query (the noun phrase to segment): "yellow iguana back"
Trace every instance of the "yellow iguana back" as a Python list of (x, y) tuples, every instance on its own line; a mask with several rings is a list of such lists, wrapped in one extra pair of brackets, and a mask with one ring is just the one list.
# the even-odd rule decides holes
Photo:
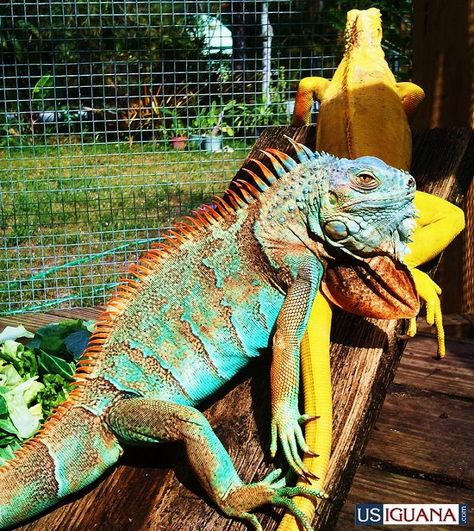
[(381, 44), (382, 33), (379, 9), (372, 8), (365, 11), (353, 10), (348, 13), (345, 36), (346, 44), (344, 56), (331, 81), (321, 78), (304, 78), (299, 85), (292, 125), (303, 125), (309, 122), (313, 99), (321, 101), (318, 120), (317, 149), (349, 158), (355, 158), (362, 153), (377, 156), (396, 167), (406, 169), (410, 166), (412, 149), (411, 134), (407, 119), (424, 97), (423, 89), (412, 83), (397, 83), (385, 59)]
[[(353, 10), (348, 12), (345, 34), (346, 45), (344, 55), (331, 81), (318, 77), (302, 78), (298, 88), (292, 122), (295, 126), (308, 125), (314, 99), (320, 102), (317, 130), (316, 149), (341, 157), (352, 158), (369, 155), (374, 156), (399, 169), (409, 169), (412, 155), (412, 140), (408, 119), (424, 97), (424, 90), (411, 82), (397, 82), (386, 61), (381, 44), (382, 36), (381, 15), (379, 9)], [(318, 293), (302, 345), (302, 361), (305, 413), (318, 416), (319, 420), (306, 426), (306, 441), (318, 452), (319, 458), (309, 457), (304, 461), (308, 467), (320, 480), (310, 482), (319, 488), (324, 484), (331, 449), (332, 431), (332, 408), (329, 354), (329, 339), (332, 310), (325, 295)], [(459, 208), (437, 197), (418, 191), (414, 197), (419, 217), (406, 263), (410, 266), (420, 298), (426, 302), (428, 323), (435, 323), (438, 331), (438, 353), (441, 358), (444, 354), (444, 336), (439, 298), (440, 289), (427, 275), (414, 267), (432, 259), (444, 249), (464, 227), (464, 214)], [(286, 514), (278, 531), (298, 530), (294, 518)], [(311, 517), (315, 514), (311, 501), (300, 498), (297, 505)], [(413, 335), (417, 331), (414, 318), (411, 322), (409, 333)]]

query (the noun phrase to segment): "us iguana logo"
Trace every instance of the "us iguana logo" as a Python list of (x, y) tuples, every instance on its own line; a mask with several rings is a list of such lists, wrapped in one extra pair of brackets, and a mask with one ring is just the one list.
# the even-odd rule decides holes
[[(127, 443), (153, 444), (168, 441), (183, 441), (191, 465), (208, 496), (227, 516), (244, 519), (261, 530), (257, 517), (250, 512), (264, 503), (282, 506), (294, 514), (306, 530), (312, 529), (309, 521), (295, 505), (292, 496), (324, 497), (324, 493), (313, 488), (287, 486), (277, 470), (260, 482), (245, 484), (241, 481), (225, 449), (197, 406), (270, 346), (272, 350), (271, 376), (272, 454), (279, 443), (290, 466), (298, 475), (309, 476), (299, 453), (312, 453), (305, 441), (300, 424), (313, 419), (298, 410), (300, 345), (314, 298), (320, 287), (341, 307), (351, 306), (353, 297), (341, 296), (339, 285), (348, 276), (349, 264), (359, 269), (349, 283), (376, 284), (379, 304), (390, 307), (393, 314), (407, 316), (417, 313), (418, 301), (410, 274), (398, 259), (404, 255), (415, 213), (413, 205), (415, 179), (371, 156), (348, 161), (325, 154), (319, 155), (292, 141), (299, 161), (273, 148), (266, 151), (272, 170), (260, 163), (264, 178), (252, 173), (254, 184), (243, 182), (210, 205), (202, 207), (171, 233), (168, 242), (151, 251), (129, 270), (133, 277), (124, 281), (102, 314), (75, 377), (75, 389), (34, 438), (27, 442), (12, 460), (0, 468), (0, 527), (11, 526), (52, 506), (63, 497), (90, 484), (118, 460)], [(376, 259), (399, 284), (402, 296), (384, 287), (384, 280), (372, 272), (371, 261)]]

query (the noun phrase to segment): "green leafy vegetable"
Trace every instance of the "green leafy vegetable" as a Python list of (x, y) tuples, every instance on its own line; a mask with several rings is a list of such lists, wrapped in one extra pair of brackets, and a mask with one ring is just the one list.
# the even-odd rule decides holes
[[(5, 461), (12, 458), (24, 440), (34, 435), (42, 422), (50, 416), (54, 408), (67, 398), (78, 358), (82, 355), (93, 329), (93, 323), (79, 320), (67, 320), (60, 323), (48, 325), (41, 328), (33, 335), (22, 326), (5, 328), (0, 334), (0, 465)], [(26, 345), (16, 340), (24, 338), (32, 339)]]
[(72, 377), (74, 373), (75, 369), (75, 364), (66, 362), (65, 360), (57, 356), (51, 355), (44, 351), (40, 349), (39, 365), (46, 375), (48, 373), (57, 374), (61, 376), (67, 380), (72, 381)]

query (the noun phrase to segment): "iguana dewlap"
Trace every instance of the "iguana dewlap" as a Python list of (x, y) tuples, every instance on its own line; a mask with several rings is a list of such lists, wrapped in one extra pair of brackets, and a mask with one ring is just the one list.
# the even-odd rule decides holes
[[(412, 155), (412, 140), (408, 119), (425, 96), (423, 90), (413, 83), (397, 82), (386, 61), (381, 44), (382, 30), (380, 11), (375, 8), (365, 10), (352, 10), (348, 12), (345, 33), (345, 53), (331, 81), (317, 76), (305, 78), (300, 81), (296, 97), (292, 126), (309, 125), (313, 101), (319, 101), (316, 148), (340, 157), (355, 158), (368, 155), (376, 156), (397, 168), (409, 169)], [(302, 351), (303, 365), (303, 380), (306, 412), (320, 417), (318, 422), (307, 426), (306, 436), (319, 454), (318, 458), (306, 457), (305, 462), (320, 479), (312, 482), (315, 487), (322, 488), (328, 467), (332, 436), (332, 407), (329, 356), (329, 338), (331, 322), (331, 309), (327, 300), (320, 296), (314, 306)], [(433, 195), (417, 192), (414, 200), (418, 211), (417, 227), (412, 236), (411, 253), (406, 256), (405, 263), (413, 268), (432, 259), (448, 245), (464, 227), (464, 215), (461, 209)], [(423, 271), (412, 269), (419, 296), (426, 302), (428, 324), (436, 323), (438, 334), (438, 354), (443, 357), (445, 350), (441, 308), (439, 299), (440, 289)], [(298, 528), (292, 518), (286, 515), (278, 531), (292, 531)], [(301, 499), (296, 502), (310, 517), (315, 513), (310, 501)], [(412, 336), (415, 331), (415, 319), (411, 319), (409, 332)]]
[[(409, 270), (396, 258), (403, 256), (414, 219), (414, 178), (372, 157), (344, 161), (328, 155), (316, 156), (305, 147), (295, 144), (300, 164), (278, 150), (266, 150), (276, 173), (259, 164), (270, 184), (254, 174), (255, 187), (246, 183), (240, 185), (240, 196), (233, 191), (197, 211), (193, 217), (173, 231), (170, 243), (150, 252), (129, 270), (137, 278), (124, 281), (100, 318), (75, 378), (77, 387), (39, 433), (20, 450), (15, 458), (0, 468), (0, 528), (7, 527), (38, 514), (71, 493), (85, 487), (116, 462), (127, 444), (151, 444), (174, 440), (184, 443), (190, 463), (207, 494), (226, 515), (246, 520), (261, 530), (257, 517), (249, 512), (266, 502), (287, 508), (307, 531), (311, 529), (309, 520), (293, 505), (292, 496), (323, 497), (321, 490), (304, 487), (286, 487), (277, 470), (260, 482), (244, 484), (238, 476), (231, 459), (197, 405), (219, 389), (268, 347), (272, 346), (271, 382), (272, 454), (279, 443), (292, 470), (309, 477), (299, 452), (310, 452), (299, 425), (312, 419), (299, 413), (300, 344), (316, 294), (325, 282), (323, 275), (334, 267), (338, 277), (348, 261), (354, 261), (370, 278), (373, 255), (378, 255), (397, 286), (402, 284), (406, 302), (401, 315), (414, 315), (419, 304)], [(386, 305), (393, 307), (390, 296)]]

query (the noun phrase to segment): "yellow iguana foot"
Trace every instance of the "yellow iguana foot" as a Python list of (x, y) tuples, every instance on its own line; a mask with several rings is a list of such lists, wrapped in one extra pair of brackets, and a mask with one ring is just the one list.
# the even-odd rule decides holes
[[(436, 325), (438, 347), (437, 354), (438, 358), (443, 358), (446, 352), (445, 347), (445, 338), (441, 306), (439, 295), (441, 294), (441, 289), (425, 272), (415, 268), (411, 270), (417, 291), (420, 297), (426, 304), (426, 319), (427, 325)], [(408, 336), (413, 337), (416, 333), (416, 318), (411, 318), (407, 334)]]

